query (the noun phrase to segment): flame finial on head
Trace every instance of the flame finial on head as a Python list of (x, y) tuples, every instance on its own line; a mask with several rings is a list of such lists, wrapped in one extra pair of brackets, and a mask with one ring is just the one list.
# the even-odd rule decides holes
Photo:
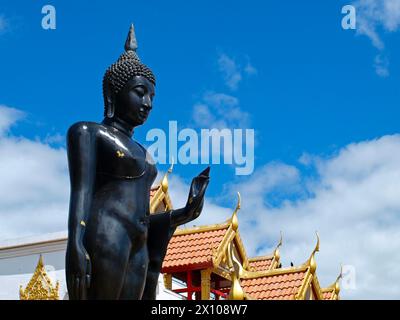
[(125, 44), (124, 49), (125, 47), (125, 51), (136, 51), (137, 47), (138, 48), (133, 24), (131, 24), (128, 34)]

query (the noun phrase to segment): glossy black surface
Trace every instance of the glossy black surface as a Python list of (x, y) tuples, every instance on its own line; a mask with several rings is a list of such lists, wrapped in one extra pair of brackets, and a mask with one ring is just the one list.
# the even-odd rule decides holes
[(89, 299), (155, 299), (157, 282), (168, 243), (177, 226), (189, 222), (200, 215), (203, 206), (204, 196), (209, 180), (209, 167), (192, 180), (187, 205), (183, 208), (153, 215), (149, 213), (150, 189), (157, 175), (157, 170), (150, 156), (144, 147), (132, 139), (134, 128), (145, 122), (152, 108), (152, 102), (154, 95), (154, 85), (150, 78), (140, 75), (133, 75), (116, 95), (105, 90), (106, 116), (102, 123), (80, 122), (71, 126), (67, 135), (67, 143), (71, 188), (68, 230), (69, 234), (66, 258), (66, 275), (69, 298), (74, 300)]

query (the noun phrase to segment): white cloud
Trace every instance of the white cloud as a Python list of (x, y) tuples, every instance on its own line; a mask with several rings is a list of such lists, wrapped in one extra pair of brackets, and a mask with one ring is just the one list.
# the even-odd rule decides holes
[(235, 97), (222, 93), (208, 92), (203, 96), (203, 100), (199, 103), (195, 104), (193, 110), (193, 119), (196, 126), (203, 128), (215, 128), (219, 129), (228, 128), (244, 128), (248, 127), (250, 120), (250, 115), (246, 112), (240, 109), (239, 104), (239, 100)]
[(0, 236), (2, 240), (38, 234), (65, 230), (67, 226), (69, 187), (66, 152), (63, 148), (56, 149), (43, 142), (14, 136), (7, 133), (12, 125), (24, 115), (22, 111), (12, 108), (1, 106), (0, 111), (0, 164)]
[(384, 49), (384, 44), (379, 35), (379, 30), (382, 29), (388, 32), (395, 32), (399, 30), (400, 26), (400, 2), (397, 0), (359, 0), (355, 2), (355, 4), (357, 11), (357, 32), (360, 34), (364, 34), (370, 38), (374, 46), (380, 49)]
[(8, 27), (8, 23), (4, 16), (2, 15), (0, 15), (0, 34), (4, 32), (7, 28)]
[(218, 63), (219, 69), (223, 76), (226, 85), (232, 90), (237, 90), (239, 84), (243, 78), (243, 73), (249, 76), (257, 74), (257, 69), (252, 65), (248, 56), (246, 58), (247, 62), (244, 68), (234, 60), (225, 53), (219, 54)]
[[(245, 244), (251, 255), (271, 253), (279, 237), (279, 229), (284, 231), (284, 244), (282, 254), (284, 265), (288, 265), (292, 261), (298, 265), (306, 260), (315, 245), (315, 231), (318, 230), (321, 238), (321, 251), (317, 254), (318, 272), (321, 284), (326, 286), (335, 280), (340, 264), (355, 266), (356, 272), (356, 290), (342, 290), (342, 298), (396, 299), (400, 294), (400, 277), (397, 272), (400, 259), (400, 135), (393, 135), (370, 141), (350, 144), (330, 158), (322, 158), (308, 155), (302, 157), (302, 162), (312, 166), (317, 172), (316, 176), (300, 177), (298, 168), (282, 164), (269, 164), (254, 173), (252, 177), (239, 183), (226, 185), (231, 195), (238, 190), (242, 193), (242, 209), (240, 214), (240, 230)], [(274, 203), (276, 192), (280, 193), (278, 204)]]
[(389, 75), (389, 61), (387, 57), (382, 57), (382, 55), (378, 55), (375, 57), (375, 61), (374, 65), (376, 73), (381, 77), (388, 77)]
[(242, 80), (242, 75), (237, 65), (234, 60), (225, 54), (221, 54), (218, 59), (219, 70), (222, 72), (226, 85), (232, 90), (236, 90), (240, 81)]
[(1, 136), (8, 132), (11, 126), (17, 121), (25, 117), (25, 113), (17, 109), (9, 107), (2, 105), (0, 105), (0, 136)]
[(255, 75), (259, 72), (258, 71), (249, 61), (248, 64), (245, 66), (244, 70), (246, 74), (251, 75)]
[[(354, 3), (356, 8), (357, 20), (357, 33), (361, 35), (365, 35), (370, 39), (372, 43), (378, 50), (383, 51), (385, 48), (385, 44), (380, 35), (381, 31), (388, 32), (397, 32), (400, 28), (400, 1), (396, 0), (359, 0)], [(376, 59), (381, 59), (379, 54), (375, 60), (375, 70), (378, 75), (385, 77), (389, 75), (388, 66), (388, 62), (377, 62)]]
[(58, 133), (54, 133), (56, 134), (47, 134), (43, 141), (46, 144), (61, 144), (65, 143), (66, 139), (66, 137), (65, 136)]

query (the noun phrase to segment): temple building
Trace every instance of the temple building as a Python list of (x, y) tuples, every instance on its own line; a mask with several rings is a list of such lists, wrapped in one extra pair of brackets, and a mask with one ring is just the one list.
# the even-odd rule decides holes
[[(321, 289), (316, 272), (316, 266), (315, 254), (319, 249), (319, 238), (315, 248), (306, 262), (299, 266), (287, 268), (282, 268), (280, 261), (280, 253), (279, 249), (282, 244), (282, 237), (271, 255), (256, 257), (248, 257), (239, 233), (237, 212), (240, 208), (240, 197), (238, 204), (231, 218), (224, 223), (185, 229), (178, 229), (170, 241), (162, 269), (165, 287), (179, 294), (184, 293), (187, 300), (198, 299), (229, 299), (233, 298), (267, 300), (273, 299), (294, 300), (339, 300), (339, 284), (340, 276), (331, 286)], [(182, 284), (180, 288), (174, 288), (172, 279)], [(237, 298), (233, 290), (235, 284), (239, 292)]]
[[(319, 238), (314, 250), (303, 264), (283, 269), (280, 259), (280, 248), (282, 244), (282, 236), (271, 255), (256, 257), (249, 257), (243, 244), (239, 231), (238, 211), (240, 210), (240, 194), (238, 203), (231, 217), (226, 221), (218, 224), (189, 228), (178, 228), (170, 241), (163, 264), (157, 292), (157, 299), (168, 300), (206, 300), (210, 299), (221, 300), (229, 299), (238, 300), (276, 300), (338, 300), (340, 291), (339, 282), (341, 275), (328, 287), (322, 288), (319, 283), (316, 271), (317, 267), (315, 255), (319, 248)], [(53, 234), (0, 243), (0, 299), (49, 300), (68, 299), (65, 278), (65, 252), (67, 244), (67, 232)], [(150, 213), (162, 212), (173, 208), (168, 191), (168, 175), (173, 169), (169, 169), (163, 178), (150, 192)]]

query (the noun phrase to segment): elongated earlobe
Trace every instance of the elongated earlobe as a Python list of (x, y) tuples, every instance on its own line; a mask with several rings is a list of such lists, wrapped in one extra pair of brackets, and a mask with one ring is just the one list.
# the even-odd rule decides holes
[(112, 89), (107, 79), (105, 77), (103, 80), (103, 90), (104, 106), (105, 110), (104, 111), (104, 116), (108, 118), (113, 118), (115, 113), (115, 109), (114, 96)]
[(114, 116), (115, 111), (115, 107), (113, 101), (112, 102), (110, 98), (109, 101), (107, 103), (107, 109), (106, 114), (107, 118), (113, 118)]

